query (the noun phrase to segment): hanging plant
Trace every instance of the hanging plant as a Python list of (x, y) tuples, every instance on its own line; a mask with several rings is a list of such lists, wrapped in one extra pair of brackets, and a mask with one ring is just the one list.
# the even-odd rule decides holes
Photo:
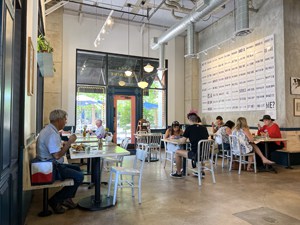
[(49, 41), (43, 35), (39, 35), (37, 39), (37, 50), (38, 54), (37, 57), (40, 71), (42, 76), (52, 76), (55, 74), (52, 72), (56, 72), (55, 67), (54, 69), (53, 59), (52, 52), (53, 54), (53, 49), (51, 46)]
[(44, 52), (51, 53), (53, 52), (53, 48), (51, 47), (50, 42), (44, 37), (46, 36), (40, 35), (39, 35), (37, 39), (37, 52)]

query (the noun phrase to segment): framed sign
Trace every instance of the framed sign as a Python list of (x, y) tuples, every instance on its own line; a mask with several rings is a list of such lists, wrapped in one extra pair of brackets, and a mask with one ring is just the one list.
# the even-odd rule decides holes
[(298, 77), (291, 77), (290, 86), (291, 84), (291, 94), (300, 94), (300, 78)]
[(34, 76), (35, 58), (35, 53), (31, 38), (32, 37), (28, 37), (28, 50), (27, 67), (27, 95), (29, 96), (33, 96), (34, 92)]
[(300, 116), (300, 99), (299, 98), (295, 98), (294, 101), (294, 116)]

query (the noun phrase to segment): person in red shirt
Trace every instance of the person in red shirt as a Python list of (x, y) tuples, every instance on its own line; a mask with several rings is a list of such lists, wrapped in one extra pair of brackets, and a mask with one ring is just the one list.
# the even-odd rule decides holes
[[(259, 120), (265, 124), (262, 127), (259, 123), (258, 126), (258, 135), (260, 136), (264, 136), (268, 135), (271, 138), (281, 138), (281, 133), (278, 124), (274, 123), (274, 119), (272, 119), (270, 115), (264, 115), (262, 119)], [(284, 146), (283, 142), (279, 142), (281, 141), (277, 142), (269, 142), (268, 145), (268, 156), (265, 157), (270, 158), (271, 154), (271, 153), (279, 149), (282, 149)], [(264, 152), (265, 146), (265, 144), (263, 143), (258, 143), (259, 148)], [(258, 165), (260, 164), (258, 161)]]

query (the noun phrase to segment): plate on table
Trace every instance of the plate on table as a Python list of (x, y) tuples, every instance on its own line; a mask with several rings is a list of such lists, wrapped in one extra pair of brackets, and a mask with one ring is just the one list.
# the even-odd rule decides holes
[(71, 147), (74, 153), (77, 152), (75, 153), (80, 153), (85, 152), (85, 147), (86, 149), (87, 145), (81, 144), (72, 144)]

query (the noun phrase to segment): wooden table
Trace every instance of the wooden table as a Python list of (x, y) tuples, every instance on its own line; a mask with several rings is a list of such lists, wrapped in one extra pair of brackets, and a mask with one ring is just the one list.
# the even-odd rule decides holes
[[(269, 147), (268, 144), (270, 142), (287, 141), (287, 139), (283, 138), (268, 138), (262, 137), (259, 137), (255, 138), (255, 139), (254, 143), (257, 144), (261, 142), (263, 142), (265, 145), (265, 157), (269, 156), (268, 155), (269, 150), (268, 147)], [(261, 172), (272, 172), (277, 173), (277, 172), (274, 168), (270, 169), (268, 165), (266, 164), (265, 168), (266, 169)]]
[(85, 153), (84, 151), (79, 153), (75, 151), (71, 147), (70, 152), (70, 159), (78, 159), (91, 158), (94, 162), (95, 167), (92, 176), (94, 177), (95, 185), (95, 194), (91, 196), (81, 199), (78, 203), (79, 207), (85, 209), (92, 211), (101, 210), (108, 208), (113, 206), (113, 196), (109, 196), (103, 195), (101, 197), (101, 170), (103, 163), (103, 157), (108, 157), (121, 156), (130, 155), (130, 152), (118, 146), (114, 145), (103, 145), (103, 149), (98, 151), (98, 147), (91, 147), (91, 150), (89, 154)]

